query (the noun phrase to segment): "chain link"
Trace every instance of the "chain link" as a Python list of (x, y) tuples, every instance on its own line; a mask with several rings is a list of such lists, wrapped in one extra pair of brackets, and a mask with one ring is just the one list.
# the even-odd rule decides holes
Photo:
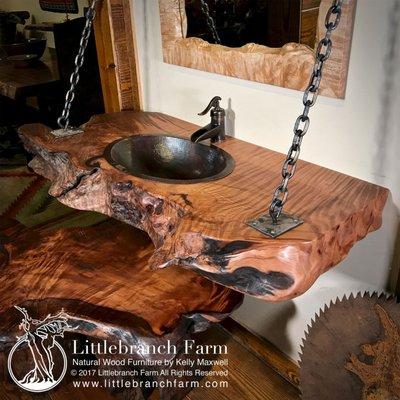
[(213, 37), (215, 43), (220, 44), (221, 44), (221, 42), (214, 20), (210, 14), (210, 11), (208, 5), (205, 1), (206, 0), (200, 0), (200, 4), (201, 10), (205, 16), (207, 25)]
[(87, 9), (86, 16), (86, 21), (85, 26), (82, 32), (78, 53), (74, 60), (75, 67), (70, 77), (70, 87), (66, 94), (64, 107), (60, 117), (57, 120), (58, 126), (66, 131), (68, 129), (70, 121), (69, 122), (69, 117), (72, 104), (75, 97), (76, 86), (77, 86), (80, 78), (79, 71), (82, 66), (84, 62), (84, 56), (88, 41), (90, 37), (92, 24), (96, 14), (95, 7), (98, 0), (92, 0), (91, 6)]
[(303, 102), (304, 108), (302, 113), (296, 120), (294, 126), (294, 136), (293, 141), (282, 167), (282, 179), (280, 184), (275, 191), (269, 209), (269, 213), (274, 223), (278, 221), (289, 195), (288, 185), (296, 170), (296, 164), (300, 154), (301, 144), (303, 137), (307, 133), (310, 123), (309, 113), (310, 109), (316, 102), (323, 71), (324, 63), (330, 56), (332, 49), (332, 44), (331, 37), (332, 31), (336, 29), (340, 21), (342, 9), (343, 0), (334, 0), (326, 15), (325, 22), (326, 34), (320, 41), (317, 47), (315, 62), (308, 86), (305, 90), (303, 97)]

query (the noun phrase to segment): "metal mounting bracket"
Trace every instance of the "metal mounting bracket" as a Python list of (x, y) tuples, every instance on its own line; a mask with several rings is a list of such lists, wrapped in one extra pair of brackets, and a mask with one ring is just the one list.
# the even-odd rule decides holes
[(51, 135), (52, 133), (55, 137), (60, 138), (67, 137), (82, 133), (84, 132), (84, 130), (80, 128), (70, 127), (66, 129), (62, 128), (54, 130), (51, 131)]
[(268, 213), (260, 215), (256, 218), (249, 221), (246, 224), (264, 234), (272, 238), (275, 238), (292, 229), (302, 224), (304, 222), (295, 216), (285, 213), (281, 213), (280, 217), (276, 223), (273, 222), (272, 219)]

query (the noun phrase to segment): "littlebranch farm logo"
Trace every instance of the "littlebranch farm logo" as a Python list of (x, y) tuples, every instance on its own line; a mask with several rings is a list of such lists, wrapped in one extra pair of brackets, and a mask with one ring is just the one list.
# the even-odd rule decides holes
[(14, 307), (23, 314), (23, 318), (19, 328), (24, 331), (24, 335), (17, 338), (17, 342), (11, 350), (8, 359), (8, 369), (11, 377), (18, 386), (27, 391), (34, 392), (45, 392), (50, 390), (59, 384), (62, 380), (66, 372), (67, 366), (67, 358), (64, 350), (61, 345), (56, 341), (57, 337), (63, 337), (65, 330), (71, 328), (67, 322), (67, 318), (63, 311), (54, 316), (49, 315), (43, 320), (35, 320), (30, 317), (25, 309), (17, 306)]

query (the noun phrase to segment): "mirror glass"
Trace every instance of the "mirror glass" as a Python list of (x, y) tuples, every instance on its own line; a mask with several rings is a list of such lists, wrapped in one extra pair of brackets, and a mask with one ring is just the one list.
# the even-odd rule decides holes
[(239, 47), (249, 43), (254, 43), (271, 47), (281, 47), (287, 43), (301, 43), (313, 48), (316, 43), (319, 8), (321, 0), (312, 1), (292, 0), (185, 0), (185, 9), (187, 20), (187, 37), (198, 37), (210, 43), (220, 44), (230, 47)]
[[(164, 62), (185, 67), (228, 76), (296, 90), (303, 90), (307, 87), (315, 62), (315, 51), (318, 43), (325, 35), (325, 18), (333, 0), (159, 0), (159, 6)], [(333, 43), (331, 56), (325, 64), (319, 94), (344, 99), (345, 94), (353, 28), (356, 5), (356, 0), (343, 0), (340, 23), (337, 29), (332, 32), (331, 38)]]

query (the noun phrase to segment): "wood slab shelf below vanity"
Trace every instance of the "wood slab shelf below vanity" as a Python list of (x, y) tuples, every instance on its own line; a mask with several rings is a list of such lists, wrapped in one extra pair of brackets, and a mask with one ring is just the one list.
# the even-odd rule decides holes
[(146, 231), (156, 246), (148, 266), (154, 269), (181, 266), (194, 271), (215, 282), (268, 301), (286, 300), (300, 295), (308, 289), (320, 275), (341, 261), (357, 241), (380, 227), (383, 208), (388, 196), (388, 189), (300, 160), (291, 188), (291, 196), (285, 211), (302, 218), (303, 224), (275, 239), (269, 238), (248, 226), (246, 222), (266, 211), (272, 194), (279, 181), (284, 155), (231, 137), (217, 145), (231, 155), (236, 163), (232, 174), (218, 180), (191, 184), (173, 184), (138, 178), (115, 168), (103, 156), (106, 147), (116, 140), (134, 135), (153, 134), (167, 134), (188, 139), (198, 126), (164, 114), (145, 112), (123, 112), (95, 116), (86, 124), (85, 133), (57, 140), (50, 132), (50, 128), (40, 124), (25, 125), (18, 130), (26, 148), (36, 156), (29, 165), (38, 173), (51, 180), (50, 194), (66, 205), (76, 209), (97, 211)]

